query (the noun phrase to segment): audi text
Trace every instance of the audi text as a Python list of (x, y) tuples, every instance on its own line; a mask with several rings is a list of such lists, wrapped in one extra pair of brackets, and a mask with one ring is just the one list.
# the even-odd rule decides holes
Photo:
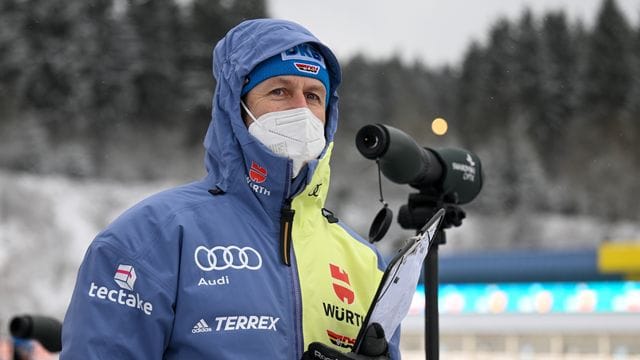
[(229, 283), (229, 278), (228, 276), (224, 276), (217, 279), (210, 279), (200, 278), (199, 283), (198, 281), (198, 286), (211, 286), (224, 285), (228, 285)]

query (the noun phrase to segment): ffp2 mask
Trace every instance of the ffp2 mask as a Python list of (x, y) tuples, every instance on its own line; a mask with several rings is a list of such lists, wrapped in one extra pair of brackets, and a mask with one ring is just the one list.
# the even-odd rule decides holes
[(323, 122), (315, 116), (311, 110), (305, 107), (267, 113), (256, 119), (243, 102), (241, 102), (242, 107), (253, 120), (247, 131), (276, 154), (293, 160), (292, 177), (296, 177), (302, 168), (308, 161), (318, 158), (326, 144)]

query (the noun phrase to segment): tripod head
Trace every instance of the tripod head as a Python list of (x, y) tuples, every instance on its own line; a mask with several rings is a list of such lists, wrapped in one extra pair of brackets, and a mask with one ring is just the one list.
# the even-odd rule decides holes
[(454, 202), (446, 202), (443, 195), (424, 192), (414, 193), (409, 195), (408, 203), (400, 207), (398, 218), (398, 222), (402, 228), (418, 230), (422, 228), (427, 219), (431, 218), (440, 208), (444, 209), (445, 213), (441, 227), (437, 239), (437, 244), (446, 244), (446, 238), (443, 231), (448, 228), (461, 226), (463, 220), (466, 216), (465, 211), (458, 205)]

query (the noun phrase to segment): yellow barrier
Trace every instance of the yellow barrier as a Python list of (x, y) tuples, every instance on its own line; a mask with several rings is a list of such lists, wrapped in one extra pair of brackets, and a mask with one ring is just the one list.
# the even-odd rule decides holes
[(640, 241), (634, 242), (608, 242), (604, 243), (599, 247), (597, 256), (598, 260), (598, 268), (601, 273), (623, 273), (627, 279), (632, 280), (640, 279)]

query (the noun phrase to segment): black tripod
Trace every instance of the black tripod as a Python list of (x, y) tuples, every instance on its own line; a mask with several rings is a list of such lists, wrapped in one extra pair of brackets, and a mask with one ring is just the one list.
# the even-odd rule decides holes
[(441, 226), (437, 232), (423, 266), (425, 295), (425, 354), (427, 360), (439, 360), (439, 321), (438, 298), (438, 247), (446, 243), (445, 229), (455, 226), (460, 226), (466, 215), (462, 209), (457, 205), (457, 199), (432, 190), (421, 190), (420, 193), (410, 194), (408, 204), (402, 206), (399, 212), (398, 221), (402, 228), (419, 230), (440, 208), (445, 209), (445, 215)]

